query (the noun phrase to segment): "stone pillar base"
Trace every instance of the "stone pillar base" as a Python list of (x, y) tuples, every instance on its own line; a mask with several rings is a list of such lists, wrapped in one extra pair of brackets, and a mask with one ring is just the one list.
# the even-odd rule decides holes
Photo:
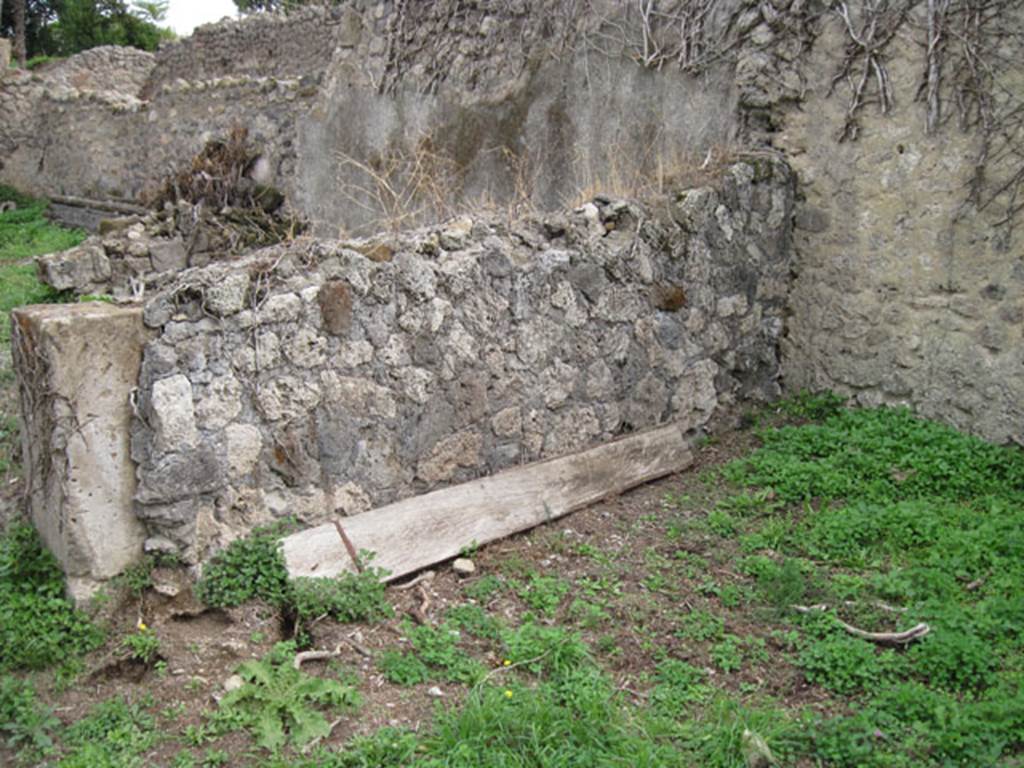
[(78, 605), (86, 602), (103, 582), (142, 559), (144, 530), (133, 509), (136, 470), (130, 456), (131, 392), (136, 387), (145, 335), (141, 307), (120, 307), (105, 303), (93, 302), (74, 305), (44, 305), (23, 307), (12, 312), (13, 353), (21, 406), (23, 459), (30, 515), (48, 548), (55, 554), (67, 576), (69, 594)]

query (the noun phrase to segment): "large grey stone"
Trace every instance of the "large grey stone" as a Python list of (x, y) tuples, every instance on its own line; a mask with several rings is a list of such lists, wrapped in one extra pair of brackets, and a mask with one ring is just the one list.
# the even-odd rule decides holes
[(38, 257), (36, 261), (41, 280), (58, 291), (70, 290), (83, 294), (104, 290), (112, 275), (110, 261), (101, 246), (93, 244), (85, 244), (75, 248)]
[(149, 248), (153, 272), (177, 272), (188, 267), (188, 256), (183, 242), (179, 236), (165, 241), (154, 241)]
[(225, 484), (227, 475), (227, 463), (223, 445), (202, 444), (196, 448), (182, 453), (165, 454), (154, 466), (140, 468), (138, 485), (135, 496), (136, 500), (144, 504), (164, 504), (219, 489)]
[(150, 401), (150, 423), (155, 433), (155, 442), (158, 450), (182, 451), (195, 445), (199, 437), (196, 426), (191, 383), (185, 375), (178, 374), (156, 381), (153, 385)]
[(216, 315), (227, 316), (240, 312), (246, 305), (250, 280), (248, 273), (243, 271), (235, 271), (223, 276), (215, 283), (205, 289), (204, 304), (206, 309)]

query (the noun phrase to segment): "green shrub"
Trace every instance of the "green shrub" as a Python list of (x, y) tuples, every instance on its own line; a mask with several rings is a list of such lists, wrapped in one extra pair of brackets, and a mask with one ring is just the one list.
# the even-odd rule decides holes
[(401, 686), (409, 686), (427, 682), (430, 678), (430, 669), (414, 653), (406, 653), (393, 649), (387, 649), (377, 658), (377, 665), (388, 681)]
[(332, 578), (295, 578), (288, 586), (289, 593), (286, 599), (294, 609), (300, 621), (326, 615), (342, 622), (373, 621), (392, 617), (394, 610), (386, 598), (386, 585), (383, 580), (387, 574), (379, 569), (369, 568), (359, 573), (348, 573)]
[(53, 742), (50, 733), (60, 724), (51, 711), (38, 701), (34, 686), (29, 682), (6, 675), (0, 675), (0, 735), (10, 747), (44, 751), (52, 748)]
[(445, 622), (478, 638), (496, 640), (501, 636), (503, 626), (501, 621), (487, 613), (482, 607), (472, 604), (462, 604), (450, 607), (445, 614)]
[(275, 605), (284, 605), (289, 597), (288, 575), (280, 545), (279, 539), (295, 525), (287, 520), (272, 525), (255, 529), (249, 536), (231, 542), (226, 549), (214, 556), (204, 569), (202, 575), (194, 588), (197, 598), (208, 605), (219, 607), (232, 607), (252, 599), (260, 599)]
[(160, 655), (160, 642), (156, 634), (144, 625), (140, 625), (138, 631), (128, 635), (122, 640), (122, 645), (129, 653), (130, 657), (148, 666), (155, 663)]
[(836, 631), (808, 642), (799, 654), (797, 661), (808, 681), (841, 695), (851, 695), (877, 684), (879, 680), (893, 665), (893, 656), (891, 651), (876, 652), (875, 646), (868, 642)]
[(69, 726), (64, 733), (62, 739), (65, 755), (58, 764), (58, 768), (128, 768), (142, 764), (139, 756), (154, 746), (159, 738), (155, 719), (140, 703), (131, 703), (124, 699), (115, 698), (96, 705), (85, 718)]
[(504, 657), (519, 667), (538, 675), (546, 674), (558, 677), (569, 673), (581, 667), (592, 663), (589, 647), (577, 633), (556, 626), (548, 627), (528, 621), (513, 631), (508, 631), (503, 635)]
[(406, 624), (405, 630), (416, 656), (429, 668), (438, 672), (446, 680), (470, 684), (480, 679), (484, 673), (482, 665), (457, 646), (462, 636), (453, 625), (446, 622), (434, 627), (429, 625), (413, 626)]
[(937, 628), (907, 651), (907, 660), (913, 670), (914, 675), (930, 685), (954, 691), (965, 691), (982, 689), (993, 683), (997, 659), (992, 652), (992, 645), (969, 630), (959, 631), (947, 626)]
[(1024, 490), (1024, 452), (993, 445), (940, 424), (915, 417), (908, 409), (881, 408), (869, 410), (843, 410), (823, 423), (769, 430), (762, 433), (765, 446), (747, 458), (733, 463), (724, 470), (727, 478), (734, 482), (773, 488), (779, 500), (790, 502), (816, 498), (858, 500), (877, 503), (938, 496), (957, 500), (985, 494)]
[(569, 591), (570, 587), (568, 583), (557, 577), (540, 575), (532, 572), (525, 582), (514, 580), (510, 583), (514, 590), (527, 606), (545, 616), (550, 617), (554, 616), (562, 600)]
[(706, 682), (706, 672), (683, 661), (675, 659), (667, 659), (660, 662), (655, 669), (655, 685), (651, 692), (650, 701), (655, 710), (675, 718), (691, 704), (704, 701), (713, 689)]

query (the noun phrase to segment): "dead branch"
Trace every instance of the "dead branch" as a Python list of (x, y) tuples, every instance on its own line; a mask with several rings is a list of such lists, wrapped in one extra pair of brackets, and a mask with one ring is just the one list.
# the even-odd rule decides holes
[(373, 658), (373, 653), (367, 648), (352, 637), (346, 636), (344, 639), (355, 651), (366, 658)]
[[(860, 629), (836, 617), (836, 621), (843, 630), (852, 635), (876, 644), (888, 646), (901, 646), (922, 638), (930, 632), (929, 624), (922, 622), (907, 630), (899, 632), (872, 632)], [(828, 606), (823, 604), (809, 606), (799, 605), (792, 605), (792, 609), (800, 613), (806, 614), (814, 612), (823, 612), (828, 610)]]
[(431, 581), (435, 576), (435, 571), (429, 570), (422, 573), (411, 580), (402, 584), (396, 585), (392, 585), (391, 589), (400, 590), (405, 590), (413, 588), (422, 582)]
[(300, 669), (302, 664), (308, 661), (321, 660), (337, 657), (341, 655), (341, 645), (339, 644), (333, 651), (323, 650), (317, 650), (305, 651), (297, 653), (293, 662), (293, 666), (296, 670)]
[[(887, 0), (867, 0), (858, 6), (860, 15), (855, 14), (844, 0), (838, 0), (831, 9), (842, 22), (848, 39), (846, 50), (838, 72), (834, 75), (828, 93), (833, 93), (838, 83), (846, 82), (851, 90), (846, 117), (838, 138), (840, 142), (856, 139), (859, 133), (858, 114), (867, 102), (877, 101), (882, 114), (888, 114), (895, 102), (886, 62), (886, 49), (903, 26), (914, 0), (899, 0), (897, 7), (891, 8)], [(869, 84), (875, 82), (875, 95), (869, 93)]]

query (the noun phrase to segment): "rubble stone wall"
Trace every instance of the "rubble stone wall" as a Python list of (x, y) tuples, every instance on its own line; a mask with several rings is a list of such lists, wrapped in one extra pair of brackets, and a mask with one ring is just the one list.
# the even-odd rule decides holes
[(451, 220), (446, 226), (371, 240), (343, 241), (302, 240), (256, 252), (238, 261), (188, 270), (146, 303), (143, 317), (154, 335), (144, 349), (131, 451), (137, 466), (136, 510), (149, 529), (148, 548), (175, 552), (191, 563), (256, 525), (286, 514), (311, 524), (537, 459), (571, 453), (625, 433), (675, 421), (696, 432), (720, 409), (742, 399), (771, 399), (779, 393), (777, 346), (788, 283), (793, 177), (785, 163), (759, 155), (730, 166), (718, 188), (696, 188), (648, 210), (600, 197), (572, 214), (516, 223), (492, 218)]
[(347, 16), (342, 10), (315, 7), (300, 10), (287, 16), (263, 13), (252, 15), (237, 21), (199, 26), (189, 37), (163, 44), (156, 55), (156, 64), (141, 93), (154, 95), (163, 87), (180, 81), (191, 82), (221, 79), (225, 77), (257, 77), (283, 79), (304, 77), (317, 78), (331, 62), (339, 26)]

